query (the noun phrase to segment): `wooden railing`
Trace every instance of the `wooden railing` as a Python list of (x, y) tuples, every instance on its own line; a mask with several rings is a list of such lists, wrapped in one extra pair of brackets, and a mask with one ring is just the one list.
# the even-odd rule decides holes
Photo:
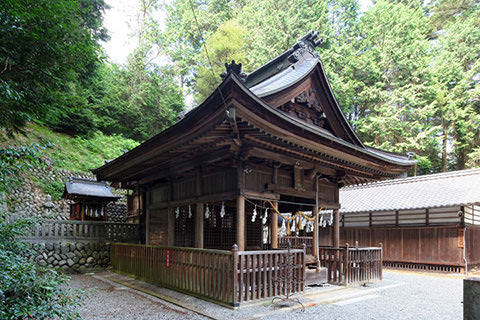
[(327, 278), (329, 283), (346, 285), (358, 283), (363, 283), (376, 281), (382, 279), (382, 247), (346, 247), (337, 248), (329, 247), (319, 247), (319, 256), (320, 264), (328, 269)]
[(26, 230), (22, 238), (32, 240), (92, 240), (102, 240), (116, 242), (138, 242), (140, 229), (138, 224), (90, 221), (58, 220), (45, 220), (38, 221), (28, 230)]
[(304, 291), (305, 283), (305, 255), (304, 250), (294, 249), (290, 249), (290, 261), (288, 258), (288, 250), (248, 251), (233, 251), (234, 259), (236, 267), (235, 273), (234, 304), (259, 299), (272, 298), (276, 296), (291, 294)]
[(124, 244), (112, 244), (111, 253), (111, 261), (113, 270), (145, 281), (154, 284), (190, 294), (229, 306), (237, 306), (243, 302), (272, 297), (286, 294), (287, 288), (292, 293), (303, 291), (305, 283), (305, 274), (304, 251), (296, 249), (290, 251), (293, 263), (291, 265), (291, 277), (285, 277), (287, 267), (285, 263), (288, 254), (287, 250), (263, 251), (240, 251), (233, 249), (232, 251), (160, 246)]
[(233, 282), (232, 251), (208, 250), (203, 249), (159, 246), (126, 244), (120, 244), (114, 243), (111, 248), (111, 259), (112, 269), (116, 272), (128, 275), (147, 282), (227, 304), (233, 304)]
[(306, 246), (306, 254), (311, 255), (313, 254), (313, 237), (303, 236), (285, 236), (283, 237), (279, 237), (278, 240), (278, 247), (281, 249), (286, 249), (289, 241), (291, 244), (291, 248), (299, 249), (303, 248), (303, 244), (307, 245)]

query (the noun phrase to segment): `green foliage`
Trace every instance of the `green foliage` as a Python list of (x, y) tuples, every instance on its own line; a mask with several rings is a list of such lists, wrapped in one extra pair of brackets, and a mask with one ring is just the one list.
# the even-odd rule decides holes
[(119, 135), (113, 135), (109, 136), (97, 131), (90, 138), (76, 137), (74, 138), (68, 135), (54, 132), (43, 126), (33, 124), (25, 128), (25, 135), (20, 134), (16, 135), (12, 138), (6, 135), (0, 135), (0, 144), (21, 145), (27, 145), (32, 143), (51, 146), (42, 151), (42, 156), (43, 162), (56, 168), (65, 169), (75, 172), (87, 172), (92, 169), (103, 165), (105, 160), (110, 160), (137, 146), (138, 142)]
[[(40, 165), (41, 161), (40, 156), (40, 152), (47, 146), (33, 143), (27, 146), (10, 146), (0, 147), (0, 195), (7, 193), (7, 194), (22, 181), (21, 173), (35, 165)], [(0, 196), (0, 202), (2, 200)]]
[[(78, 294), (66, 288), (68, 278), (48, 268), (40, 267), (30, 258), (33, 254), (32, 250), (24, 243), (17, 238), (25, 230), (29, 228), (34, 220), (20, 220), (9, 221), (7, 213), (3, 211), (3, 199), (0, 199), (0, 319), (9, 319), (13, 320), (30, 318), (35, 319), (79, 319), (78, 315), (74, 309), (79, 300)], [(41, 152), (43, 148), (36, 145), (31, 146), (7, 147), (0, 148), (0, 194), (7, 193), (21, 181), (22, 177), (21, 172), (30, 167), (37, 165), (41, 162)]]
[(98, 23), (104, 6), (103, 1), (73, 0), (58, 1), (38, 0), (26, 0), (18, 1), (8, 0), (2, 2), (0, 17), (0, 97), (2, 103), (2, 111), (0, 115), (0, 126), (15, 130), (20, 130), (28, 120), (46, 115), (52, 107), (64, 106), (64, 100), (69, 100), (71, 95), (70, 89), (73, 83), (78, 83), (95, 64), (98, 54), (98, 47), (96, 40), (105, 38)]
[(197, 96), (195, 97), (197, 102), (200, 103), (208, 97), (219, 84), (221, 80), (220, 75), (225, 69), (224, 64), (233, 60), (242, 62), (242, 67), (245, 71), (254, 70), (248, 65), (249, 58), (245, 47), (246, 35), (246, 29), (234, 20), (229, 20), (218, 28), (206, 41), (206, 46), (208, 49), (208, 57), (211, 59), (212, 67), (204, 50), (199, 56), (199, 60), (202, 64), (198, 70), (196, 85)]
[(0, 319), (25, 319), (29, 318), (36, 319), (80, 319), (79, 315), (75, 311), (75, 307), (78, 303), (79, 299), (78, 293), (66, 288), (69, 278), (49, 268), (43, 268), (27, 257), (33, 254), (24, 242), (18, 241), (17, 236), (30, 225), (32, 221), (18, 220), (12, 223), (7, 222), (7, 215), (0, 211)]
[(65, 187), (63, 182), (61, 181), (55, 181), (43, 180), (36, 177), (30, 177), (33, 181), (37, 187), (38, 187), (46, 194), (52, 195), (51, 196), (53, 201), (56, 201), (60, 199), (63, 193)]

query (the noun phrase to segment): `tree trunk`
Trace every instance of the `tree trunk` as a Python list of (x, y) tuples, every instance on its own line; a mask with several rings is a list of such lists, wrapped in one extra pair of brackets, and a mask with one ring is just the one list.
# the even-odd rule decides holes
[(442, 172), (446, 172), (447, 166), (447, 149), (448, 131), (448, 127), (444, 122), (443, 126), (443, 130), (442, 149), (442, 165), (441, 170)]

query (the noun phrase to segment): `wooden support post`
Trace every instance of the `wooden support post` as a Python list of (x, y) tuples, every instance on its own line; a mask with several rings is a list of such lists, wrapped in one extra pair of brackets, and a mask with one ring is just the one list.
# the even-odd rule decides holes
[(239, 261), (238, 254), (238, 247), (235, 243), (232, 247), (232, 268), (231, 268), (233, 272), (232, 279), (233, 277), (233, 288), (232, 292), (233, 296), (232, 301), (232, 306), (236, 307), (239, 306), (240, 297), (239, 296), (239, 284), (238, 277), (239, 279), (238, 272), (239, 267), (238, 265)]
[(245, 249), (245, 200), (244, 196), (238, 194), (236, 204), (237, 204), (236, 221), (236, 236), (238, 248), (239, 251), (244, 251)]
[(315, 218), (313, 232), (313, 255), (315, 259), (317, 265), (317, 269), (320, 265), (319, 258), (319, 227), (318, 223), (319, 203), (319, 195), (318, 176), (315, 176), (315, 189), (316, 197), (315, 201), (314, 211), (312, 216)]
[(149, 243), (150, 224), (151, 213), (149, 209), (147, 207), (146, 211), (145, 222), (145, 244), (148, 245)]
[[(278, 249), (278, 214), (274, 209), (270, 210), (271, 215), (270, 216), (270, 220), (271, 240), (271, 249)], [(276, 201), (272, 201), (272, 205), (273, 205), (275, 209), (278, 209), (278, 204)]]
[(198, 203), (196, 204), (195, 215), (195, 247), (198, 248), (203, 248), (204, 246), (204, 207), (203, 203)]
[(170, 207), (166, 210), (168, 210), (167, 225), (168, 230), (167, 235), (168, 236), (167, 241), (168, 246), (174, 246), (175, 242), (175, 215), (174, 208)]
[(338, 248), (340, 244), (340, 224), (339, 213), (339, 209), (334, 209), (333, 212), (333, 247)]

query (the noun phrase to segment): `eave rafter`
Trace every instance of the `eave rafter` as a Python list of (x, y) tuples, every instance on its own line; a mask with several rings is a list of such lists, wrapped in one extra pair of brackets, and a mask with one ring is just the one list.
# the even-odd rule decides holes
[(273, 135), (257, 127), (247, 120), (243, 120), (250, 128), (254, 128), (257, 130), (257, 134), (242, 134), (242, 138), (251, 144), (274, 151), (278, 151), (318, 164), (337, 170), (344, 170), (350, 174), (369, 179), (377, 179), (380, 177), (395, 177), (399, 175), (377, 170), (328, 155), (294, 143)]

